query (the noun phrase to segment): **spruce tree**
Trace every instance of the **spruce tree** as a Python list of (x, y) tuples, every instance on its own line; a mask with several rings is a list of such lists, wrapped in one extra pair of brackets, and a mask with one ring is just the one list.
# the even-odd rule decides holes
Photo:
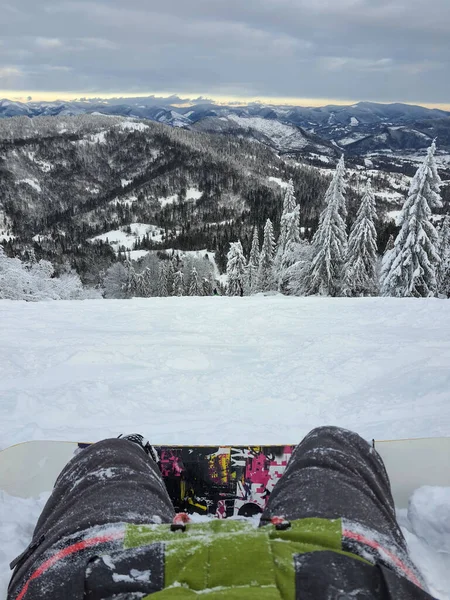
[(173, 284), (173, 296), (180, 296), (180, 297), (185, 295), (184, 282), (184, 276), (183, 271), (179, 270), (174, 273)]
[(264, 230), (264, 237), (260, 257), (258, 269), (258, 278), (257, 291), (269, 291), (275, 289), (276, 285), (274, 275), (274, 247), (275, 245), (274, 240), (273, 227), (270, 219), (267, 219)]
[(203, 292), (201, 284), (198, 275), (197, 270), (194, 266), (193, 268), (190, 276), (189, 295), (192, 296), (202, 296)]
[(283, 206), (283, 210), (280, 223), (280, 232), (274, 262), (274, 271), (278, 286), (279, 290), (285, 270), (291, 266), (290, 258), (292, 254), (293, 245), (300, 243), (299, 211), (299, 207), (296, 203), (292, 178), (286, 189)]
[(375, 198), (369, 181), (349, 237), (345, 273), (345, 294), (352, 296), (363, 296), (376, 295), (377, 291), (377, 235), (375, 226), (376, 214)]
[(411, 297), (428, 297), (436, 295), (438, 289), (437, 276), (440, 259), (438, 253), (438, 235), (431, 221), (431, 210), (442, 206), (440, 195), (441, 182), (437, 169), (434, 155), (436, 148), (434, 141), (428, 150), (426, 158), (418, 169), (411, 183), (408, 195), (397, 221), (401, 229), (395, 241), (394, 249), (384, 257), (382, 267), (382, 296)]
[(394, 248), (395, 242), (393, 234), (390, 234), (390, 235), (386, 244), (383, 256), (385, 256), (388, 252)]
[(257, 289), (259, 260), (260, 255), (259, 246), (259, 240), (257, 228), (254, 228), (251, 250), (247, 267), (247, 276), (246, 283), (247, 293), (251, 294), (255, 293)]
[(153, 296), (153, 283), (151, 271), (148, 266), (140, 276), (139, 287), (139, 296), (147, 298)]
[(227, 276), (228, 282), (227, 291), (227, 295), (232, 296), (237, 296), (242, 295), (245, 283), (246, 269), (246, 263), (241, 243), (242, 242), (238, 241), (230, 243), (230, 249), (227, 255)]
[(213, 294), (213, 284), (211, 280), (211, 278), (204, 277), (202, 280), (202, 288), (203, 296), (212, 296)]
[(450, 216), (447, 214), (442, 222), (439, 233), (439, 252), (440, 262), (438, 272), (438, 290), (440, 294), (450, 299)]
[(162, 261), (159, 267), (158, 291), (158, 296), (165, 297), (169, 296), (168, 275), (168, 264), (165, 263), (169, 261)]
[(345, 260), (347, 252), (347, 237), (345, 221), (341, 215), (345, 208), (345, 200), (343, 193), (345, 188), (343, 166), (343, 158), (341, 158), (325, 196), (327, 204), (320, 217), (319, 226), (312, 240), (312, 259), (306, 281), (305, 290), (308, 295), (316, 294), (330, 296), (337, 296), (342, 293), (345, 274)]
[(167, 284), (168, 294), (169, 296), (173, 295), (175, 273), (178, 269), (177, 267), (176, 269), (176, 264), (174, 258), (171, 258), (168, 262), (166, 268)]
[(130, 260), (126, 260), (125, 267), (127, 272), (127, 276), (126, 281), (124, 287), (124, 292), (127, 298), (135, 297), (138, 293), (139, 282), (138, 281), (138, 275), (135, 270)]

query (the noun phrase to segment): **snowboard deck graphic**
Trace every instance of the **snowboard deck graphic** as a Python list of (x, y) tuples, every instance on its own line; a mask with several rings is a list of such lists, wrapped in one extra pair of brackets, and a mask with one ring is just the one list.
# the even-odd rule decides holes
[[(294, 444), (264, 446), (154, 446), (160, 458), (160, 469), (169, 494), (176, 510), (211, 515), (223, 518), (239, 515), (249, 516), (262, 512), (274, 486), (283, 473), (294, 449)], [(412, 492), (423, 485), (450, 486), (450, 438), (425, 438), (421, 439), (382, 441), (373, 442), (384, 461), (390, 477), (396, 507), (405, 508)], [(0, 490), (19, 497), (34, 497), (51, 490), (59, 473), (67, 462), (89, 443), (47, 441), (30, 441), (0, 451)]]

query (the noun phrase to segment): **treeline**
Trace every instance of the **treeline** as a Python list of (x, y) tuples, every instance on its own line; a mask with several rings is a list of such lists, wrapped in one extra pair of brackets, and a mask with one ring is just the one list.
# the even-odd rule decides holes
[(251, 250), (247, 260), (240, 241), (232, 243), (227, 257), (228, 295), (240, 295), (274, 291), (298, 295), (349, 296), (450, 297), (450, 215), (443, 217), (438, 232), (432, 223), (432, 210), (443, 208), (440, 192), (442, 183), (437, 170), (435, 156), (436, 147), (433, 142), (423, 163), (418, 169), (411, 183), (408, 195), (397, 221), (398, 234), (389, 238), (381, 261), (378, 253), (376, 223), (377, 218), (375, 200), (370, 181), (368, 181), (355, 219), (348, 235), (345, 173), (344, 158), (340, 160), (333, 178), (325, 195), (324, 206), (317, 229), (310, 243), (302, 237), (300, 227), (300, 205), (296, 202), (292, 181), (286, 191), (279, 236), (276, 244), (271, 221), (267, 219), (261, 250), (256, 229)]

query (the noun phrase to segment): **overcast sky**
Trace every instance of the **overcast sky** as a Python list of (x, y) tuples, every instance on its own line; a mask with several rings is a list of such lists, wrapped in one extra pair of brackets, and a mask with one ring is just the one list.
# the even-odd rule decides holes
[(219, 98), (287, 98), (308, 104), (339, 100), (401, 101), (434, 104), (450, 104), (450, 0), (159, 0), (99, 0), (83, 1), (43, 0), (2, 0), (0, 15), (0, 96), (60, 97), (177, 93), (186, 96), (202, 95)]

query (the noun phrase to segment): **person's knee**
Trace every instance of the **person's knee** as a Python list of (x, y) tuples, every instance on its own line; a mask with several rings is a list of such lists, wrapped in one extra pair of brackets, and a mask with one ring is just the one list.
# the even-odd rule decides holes
[(314, 429), (305, 437), (303, 441), (320, 447), (336, 447), (349, 446), (363, 448), (370, 447), (370, 444), (357, 433), (353, 431), (337, 426), (328, 425), (326, 426), (321, 426)]
[(334, 438), (340, 438), (340, 439), (355, 435), (355, 433), (349, 430), (337, 426), (328, 425), (324, 426), (320, 426), (311, 430), (304, 439), (325, 438), (330, 436)]

